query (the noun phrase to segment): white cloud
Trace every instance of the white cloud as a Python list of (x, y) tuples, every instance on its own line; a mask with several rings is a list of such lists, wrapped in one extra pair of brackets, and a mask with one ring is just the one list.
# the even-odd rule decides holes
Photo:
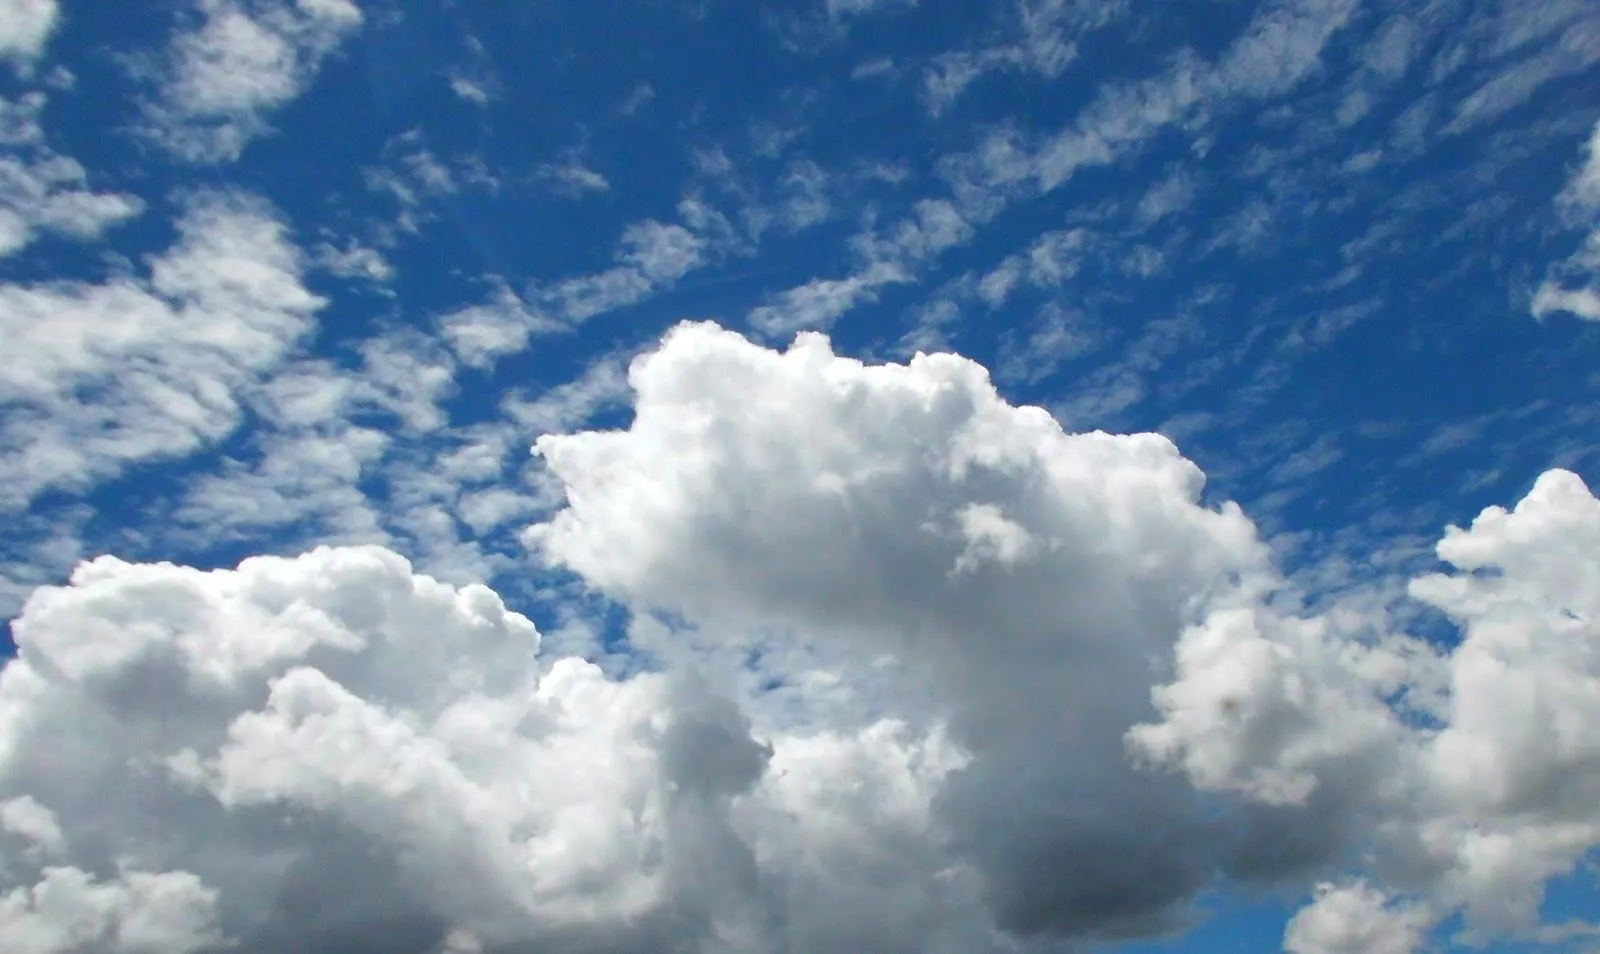
[(923, 74), (924, 104), (936, 116), (957, 100), (967, 87), (986, 73), (999, 69), (1014, 69), (1030, 72), (1047, 81), (1057, 78), (1078, 56), (1078, 39), (1121, 18), (1129, 10), (1126, 1), (1085, 3), (1080, 0), (1019, 0), (1004, 26), (1005, 41), (993, 45), (937, 55)]
[(58, 857), (65, 851), (65, 842), (58, 823), (53, 814), (28, 795), (0, 802), (0, 829), (24, 839), (32, 849), (42, 852), (45, 857)]
[(451, 77), (449, 85), (452, 91), (459, 97), (478, 106), (486, 105), (493, 97), (487, 86), (483, 83), (463, 75), (458, 74)]
[(606, 177), (574, 158), (560, 163), (543, 164), (534, 170), (534, 177), (550, 182), (559, 193), (571, 198), (578, 198), (589, 193), (604, 193), (610, 191), (610, 184)]
[[(775, 628), (831, 654), (847, 682), (872, 682), (873, 660), (889, 655), (898, 673), (873, 701), (922, 725), (941, 712), (969, 764), (940, 803), (942, 820), (974, 835), (962, 854), (986, 878), (999, 922), (1015, 930), (1103, 931), (1124, 917), (1149, 929), (1207, 880), (1184, 860), (1202, 842), (1212, 858), (1262, 850), (1256, 828), (1249, 848), (1222, 846), (1252, 824), (1292, 825), (1296, 844), (1255, 876), (1331, 858), (1345, 838), (1378, 846), (1376, 876), (1430, 900), (1388, 908), (1378, 924), (1395, 945), (1426, 930), (1436, 912), (1462, 909), (1484, 937), (1531, 927), (1544, 881), (1567, 872), (1600, 839), (1595, 748), (1584, 731), (1599, 674), (1585, 635), (1600, 616), (1600, 505), (1571, 473), (1547, 473), (1515, 511), (1487, 510), (1469, 531), (1451, 531), (1438, 552), (1460, 572), (1418, 580), (1412, 592), (1461, 621), (1465, 641), (1448, 655), (1397, 633), (1356, 605), (1306, 618), (1261, 597), (1281, 588), (1241, 514), (1197, 508), (1198, 474), (1159, 439), (1062, 434), (1047, 417), (999, 403), (978, 368), (951, 356), (918, 357), (907, 367), (870, 367), (830, 355), (822, 338), (804, 335), (781, 356), (709, 326), (685, 326), (630, 371), (639, 400), (630, 430), (543, 438), (536, 447), (568, 488), (569, 508), (529, 535), (546, 554), (637, 609), (661, 608), (688, 621), (681, 638), (750, 644), (750, 632)], [(1144, 656), (1174, 652), (1177, 680), (1153, 692), (1160, 721), (1132, 727), (1134, 752), (1178, 766), (1202, 789), (1230, 789), (1273, 809), (1253, 820), (1192, 829), (1194, 806), (1149, 776), (1121, 776), (1123, 749), (1102, 740), (1140, 710), (1123, 698), (1150, 679)], [(1075, 792), (1096, 824), (1097, 857), (1124, 858), (1142, 834), (1122, 830), (1087, 806), (1145, 798), (1138, 817), (1166, 834), (1160, 846), (1141, 846), (1143, 874), (1076, 861), (1076, 886), (1043, 886), (1022, 872), (1076, 843), (1072, 822), (1028, 821), (1055, 789)], [(1144, 883), (1136, 914), (1077, 911), (1073, 901), (1099, 877)], [(1330, 894), (1298, 924), (1301, 943), (1337, 950), (1331, 910), (1361, 895)], [(1053, 745), (1075, 753), (1071, 765), (1038, 760)], [(1054, 688), (1044, 698), (1018, 689), (1035, 677)], [(1008, 760), (1029, 754), (1027, 774)]]
[(634, 224), (625, 229), (621, 238), (621, 260), (636, 266), (642, 274), (653, 282), (668, 282), (677, 280), (701, 263), (704, 241), (684, 227), (677, 225), (665, 225), (652, 219)]
[(627, 405), (629, 393), (624, 362), (613, 355), (592, 362), (578, 379), (545, 390), (532, 400), (514, 394), (501, 402), (505, 415), (533, 437), (555, 433), (564, 433), (585, 423), (599, 411)]
[(382, 163), (362, 170), (368, 190), (390, 196), (398, 205), (396, 219), (375, 228), (377, 244), (386, 247), (396, 244), (401, 235), (420, 235), (423, 225), (435, 219), (437, 200), (469, 191), (492, 194), (501, 188), (501, 182), (480, 154), (442, 158), (434, 152), (421, 128), (413, 128), (389, 138), (384, 144)]
[(0, 431), (0, 505), (17, 507), (45, 488), (80, 489), (137, 461), (187, 453), (231, 432), (239, 417), (238, 392), (272, 369), (310, 328), (322, 301), (301, 284), (302, 257), (281, 221), (262, 202), (236, 194), (207, 193), (193, 199), (179, 224), (179, 243), (149, 261), (148, 278), (117, 277), (100, 284), (0, 285), (0, 335), (8, 344), (0, 354), (0, 395), (13, 407)]
[(47, 232), (79, 239), (97, 239), (105, 230), (139, 214), (145, 206), (139, 198), (127, 194), (95, 192), (89, 188), (86, 170), (76, 160), (55, 153), (47, 146), (39, 118), (46, 103), (45, 95), (31, 92), (14, 101), (0, 97), (0, 142), (12, 154), (0, 156), (0, 258), (16, 253)]
[[(852, 244), (864, 261), (863, 270), (842, 279), (817, 279), (783, 293), (749, 316), (757, 329), (825, 328), (859, 303), (877, 300), (875, 290), (963, 243), (1026, 190), (1054, 191), (1085, 167), (1110, 164), (1135, 151), (1166, 127), (1204, 118), (1208, 111), (1238, 99), (1269, 99), (1287, 93), (1320, 68), (1323, 49), (1356, 13), (1356, 0), (1301, 0), (1267, 6), (1213, 63), (1185, 52), (1166, 73), (1136, 82), (1106, 85), (1071, 125), (1037, 142), (1028, 142), (1009, 125), (993, 130), (976, 150), (942, 159), (940, 173), (950, 184), (955, 199), (920, 200), (898, 223), (858, 237)], [(1091, 26), (1118, 15), (1120, 7), (1107, 7), (1088, 14), (1072, 5), (1046, 2), (1028, 7), (1041, 37), (1054, 36), (1057, 22)], [(959, 87), (992, 64), (982, 58), (960, 55), (944, 63), (959, 74), (941, 79), (937, 69), (931, 78), (939, 104), (959, 93)]]
[[(1404, 891), (1422, 894), (1437, 916), (1461, 910), (1478, 940), (1535, 930), (1545, 882), (1568, 872), (1600, 842), (1600, 818), (1594, 814), (1600, 753), (1583, 727), (1599, 716), (1600, 666), (1590, 648), (1600, 592), (1600, 504), (1574, 474), (1551, 470), (1512, 511), (1490, 507), (1466, 530), (1450, 529), (1437, 552), (1455, 571), (1413, 580), (1411, 595), (1447, 613), (1461, 629), (1461, 643), (1445, 655), (1409, 639), (1373, 639), (1333, 617), (1289, 622), (1256, 613), (1188, 630), (1178, 647), (1179, 680), (1155, 692), (1164, 722), (1136, 729), (1130, 738), (1140, 750), (1179, 765), (1203, 788), (1240, 790), (1267, 801), (1301, 801), (1328, 785), (1338, 786), (1338, 803), (1367, 817), (1376, 875)], [(1327, 901), (1340, 910), (1355, 895)], [(1323, 915), (1308, 915), (1307, 925), (1324, 923)]]
[(1596, 124), (1587, 142), (1583, 164), (1574, 174), (1561, 195), (1561, 203), (1579, 216), (1600, 211), (1600, 123)]
[(1542, 318), (1554, 313), (1567, 313), (1589, 321), (1600, 321), (1600, 289), (1592, 288), (1566, 289), (1547, 282), (1540, 286), (1532, 299), (1530, 310), (1535, 318)]
[[(443, 403), (454, 394), (456, 364), (439, 342), (409, 329), (377, 335), (354, 346), (362, 359), (358, 368), (342, 369), (327, 361), (302, 361), (279, 370), (251, 396), (261, 421), (246, 447), (190, 481), (174, 515), (190, 540), (203, 546), (223, 539), (244, 538), (268, 529), (286, 546), (298, 541), (353, 543), (389, 543), (404, 536), (406, 518), (416, 518), (396, 499), (393, 454), (426, 438), (444, 438), (449, 417)], [(380, 478), (392, 485), (386, 506), (370, 496)]]
[(1591, 6), (1578, 0), (1556, 0), (1538, 5), (1505, 4), (1484, 30), (1488, 40), (1478, 53), (1486, 68), (1481, 71), (1481, 82), (1456, 105), (1455, 114), (1444, 130), (1447, 134), (1459, 134), (1492, 121), (1531, 100), (1544, 87), (1557, 80), (1580, 74), (1600, 59), (1600, 19)]
[(916, 268), (968, 239), (973, 231), (971, 223), (946, 199), (923, 199), (914, 204), (913, 212), (882, 233), (871, 229), (852, 238), (851, 245), (860, 266), (854, 273), (840, 279), (816, 279), (784, 291), (749, 312), (746, 319), (753, 328), (770, 337), (786, 336), (802, 330), (825, 330), (860, 303), (876, 301), (884, 286), (913, 282)]
[(327, 242), (320, 243), (312, 250), (318, 265), (335, 275), (344, 278), (360, 278), (379, 285), (386, 285), (394, 276), (394, 269), (380, 251), (363, 245), (352, 239), (346, 241), (344, 248), (339, 248)]
[(1301, 0), (1268, 5), (1214, 62), (1204, 62), (1189, 54), (1182, 55), (1166, 73), (1135, 82), (1107, 85), (1072, 124), (1033, 146), (1019, 144), (1014, 131), (999, 129), (976, 153), (947, 162), (947, 173), (964, 197), (963, 209), (990, 209), (1030, 179), (1046, 192), (1061, 186), (1082, 168), (1109, 164), (1141, 147), (1163, 128), (1204, 115), (1208, 107), (1218, 107), (1236, 99), (1268, 99), (1288, 92), (1321, 67), (1321, 53), (1331, 38), (1349, 22), (1357, 7), (1355, 0)]
[(629, 224), (623, 231), (614, 254), (615, 265), (603, 271), (569, 278), (537, 288), (534, 297), (545, 310), (570, 324), (578, 324), (605, 313), (642, 302), (704, 264), (717, 245), (704, 232), (714, 223), (707, 214), (711, 211), (692, 199), (683, 201), (679, 210), (688, 225), (666, 224), (650, 218)]
[(220, 939), (214, 923), (215, 894), (187, 872), (126, 872), (113, 882), (99, 882), (90, 874), (75, 867), (52, 867), (44, 869), (37, 884), (17, 887), (0, 897), (0, 942), (9, 950), (40, 954), (75, 954), (84, 950), (114, 954), (193, 954), (218, 948)]
[(1587, 229), (1587, 235), (1578, 251), (1551, 269), (1551, 273), (1535, 292), (1529, 310), (1537, 320), (1553, 313), (1566, 312), (1589, 321), (1600, 321), (1600, 123), (1596, 123), (1585, 145), (1584, 161), (1574, 173), (1558, 198), (1558, 206), (1569, 221)]
[(180, 526), (189, 527), (194, 542), (199, 545), (253, 538), (264, 530), (274, 530), (279, 537), (291, 529), (312, 530), (302, 535), (328, 542), (389, 542), (380, 512), (361, 487), (391, 447), (391, 438), (380, 430), (336, 421), (312, 427), (290, 428), (261, 435), (253, 442), (253, 455), (228, 460), (191, 482), (173, 515)]
[(828, 18), (836, 21), (852, 17), (888, 12), (917, 5), (918, 0), (823, 0)]
[[(22, 792), (58, 817), (72, 860), (86, 868), (160, 861), (176, 866), (157, 876), (128, 866), (120, 884), (98, 885), (76, 870), (9, 859), (0, 884), (18, 885), (0, 900), (0, 933), (14, 950), (138, 952), (216, 950), (213, 933), (244, 949), (334, 950), (357, 937), (391, 950), (424, 954), (451, 936), (457, 945), (533, 944), (584, 950), (645, 950), (664, 938), (725, 929), (727, 906), (746, 897), (737, 875), (749, 857), (730, 828), (729, 805), (762, 773), (768, 751), (749, 739), (734, 710), (655, 675), (615, 683), (579, 659), (539, 662), (537, 630), (483, 587), (454, 588), (414, 574), (403, 559), (379, 549), (322, 550), (294, 559), (259, 558), (216, 573), (101, 559), (80, 568), (67, 588), (38, 590), (15, 625), (20, 654), (0, 675), (0, 793)], [(40, 759), (42, 734), (71, 724), (74, 744)]]
[(792, 231), (800, 231), (827, 220), (834, 213), (829, 196), (829, 175), (813, 161), (799, 160), (790, 164), (781, 181), (784, 198), (780, 214), (783, 224)]
[(195, 0), (195, 25), (174, 35), (164, 62), (157, 67), (160, 83), (157, 97), (147, 107), (148, 132), (157, 141), (185, 159), (198, 162), (218, 162), (236, 160), (249, 142), (270, 132), (269, 115), (306, 92), (325, 58), (362, 24), (362, 11), (350, 0)]
[(440, 319), (441, 331), (460, 359), (470, 367), (490, 368), (498, 357), (523, 350), (534, 332), (559, 330), (561, 325), (531, 306), (501, 281), (496, 281), (494, 293), (484, 302), (454, 311)]
[(59, 22), (59, 10), (56, 0), (0, 0), (0, 56), (24, 62), (31, 61), (40, 55)]
[(890, 265), (880, 265), (865, 272), (840, 279), (817, 279), (785, 291), (767, 303), (751, 310), (746, 320), (752, 327), (770, 337), (779, 338), (791, 335), (797, 331), (825, 329), (861, 302), (875, 301), (881, 288), (885, 285), (910, 282), (912, 276)]
[(1288, 954), (1413, 954), (1422, 950), (1433, 919), (1425, 909), (1413, 906), (1393, 905), (1380, 893), (1365, 884), (1359, 882), (1341, 886), (1319, 885), (1313, 902), (1294, 916), (1287, 927), (1284, 948)]
[[(821, 336), (803, 334), (784, 355), (759, 348), (730, 333), (704, 325), (681, 327), (629, 372), (639, 398), (629, 430), (542, 438), (535, 447), (568, 488), (569, 508), (529, 535), (545, 554), (636, 609), (661, 608), (712, 638), (746, 647), (754, 632), (783, 631), (827, 657), (845, 685), (885, 685), (863, 708), (896, 712), (923, 733), (948, 717), (951, 741), (971, 758), (957, 787), (940, 795), (938, 829), (963, 833), (950, 861), (987, 885), (998, 925), (1023, 935), (1140, 933), (1173, 922), (1208, 878), (1202, 858), (1228, 854), (1227, 836), (1202, 821), (1180, 787), (1138, 773), (1125, 759), (1120, 735), (1146, 705), (1137, 695), (1149, 682), (1146, 655), (1171, 645), (1179, 620), (1229, 588), (1230, 573), (1256, 574), (1264, 552), (1237, 510), (1209, 511), (1194, 504), (1201, 476), (1161, 437), (1063, 434), (1043, 410), (1005, 406), (978, 367), (954, 356), (919, 356), (908, 366), (869, 366), (832, 355)], [(766, 676), (804, 685), (804, 675), (775, 664)], [(1077, 808), (1065, 818), (1054, 807), (1068, 792)]]
[[(680, 326), (628, 368), (635, 412), (625, 428), (549, 434), (535, 444), (566, 505), (525, 535), (541, 556), (627, 608), (632, 668), (539, 656), (540, 635), (488, 589), (440, 584), (381, 548), (328, 549), (211, 572), (98, 558), (32, 596), (13, 627), (20, 654), (0, 672), (0, 842), (0, 921), (133, 950), (129, 924), (158, 925), (164, 950), (209, 951), (217, 935), (248, 949), (335, 950), (356, 938), (405, 954), (474, 949), (996, 952), (1149, 935), (1184, 925), (1201, 893), (1231, 883), (1301, 888), (1359, 857), (1362, 881), (1334, 877), (1288, 925), (1292, 954), (1408, 953), (1458, 911), (1477, 938), (1583, 930), (1537, 923), (1540, 890), (1600, 844), (1600, 751), (1591, 738), (1600, 678), (1592, 631), (1600, 613), (1600, 504), (1573, 474), (1548, 472), (1514, 510), (1491, 509), (1438, 545), (1452, 571), (1416, 580), (1411, 592), (1458, 622), (1463, 640), (1449, 652), (1391, 631), (1383, 617), (1335, 601), (1309, 616), (1237, 506), (1202, 506), (1203, 474), (1160, 435), (1067, 434), (1045, 411), (1006, 404), (979, 365), (949, 354), (878, 366), (840, 357), (815, 333), (779, 353), (704, 323)], [(441, 436), (444, 449), (388, 474), (403, 531), (420, 540), (434, 514), (495, 528), (543, 502), (498, 480), (517, 429), (559, 431), (618, 399), (621, 365), (607, 360), (567, 387), (505, 409), (512, 424)], [(265, 386), (261, 413), (334, 451), (355, 436), (335, 425), (355, 404), (433, 424), (396, 380), (429, 378), (426, 368), (393, 364), (394, 338), (367, 347), (365, 378), (308, 364)], [(85, 902), (46, 908), (28, 901), (56, 881)], [(248, 495), (216, 495), (215, 508), (245, 506)]]

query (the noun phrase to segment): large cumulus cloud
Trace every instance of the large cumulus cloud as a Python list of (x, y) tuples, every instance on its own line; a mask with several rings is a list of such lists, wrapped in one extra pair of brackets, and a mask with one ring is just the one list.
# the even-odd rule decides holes
[[(743, 645), (757, 632), (779, 630), (785, 648), (805, 644), (846, 685), (878, 684), (858, 718), (887, 705), (923, 732), (943, 726), (970, 760), (940, 791), (936, 820), (951, 833), (953, 857), (977, 870), (999, 926), (1021, 935), (1138, 935), (1182, 921), (1188, 901), (1222, 870), (1266, 877), (1320, 859), (1329, 836), (1271, 809), (1251, 809), (1225, 822), (1181, 780), (1139, 771), (1125, 756), (1123, 736), (1149, 709), (1149, 685), (1181, 627), (1234, 602), (1251, 603), (1272, 578), (1253, 526), (1237, 508), (1200, 506), (1203, 475), (1162, 436), (1067, 435), (1042, 409), (1011, 407), (998, 396), (981, 367), (952, 355), (922, 356), (905, 366), (870, 366), (833, 355), (822, 336), (803, 336), (782, 355), (710, 325), (688, 325), (633, 368), (637, 416), (628, 431), (545, 437), (537, 449), (568, 488), (570, 507), (531, 535), (547, 554), (618, 598)], [(1264, 828), (1281, 831), (1275, 858), (1254, 851)], [(794, 683), (807, 673), (776, 670), (771, 679)]]
[(1414, 950), (1456, 910), (1483, 936), (1534, 930), (1541, 885), (1577, 863), (1600, 836), (1593, 804), (1600, 757), (1589, 736), (1600, 673), (1592, 648), (1600, 578), (1600, 504), (1573, 474), (1548, 473), (1514, 511), (1492, 509), (1439, 544), (1452, 571), (1414, 581), (1413, 594), (1456, 620), (1462, 643), (1446, 651), (1337, 605), (1312, 614), (1275, 572), (1251, 521), (1235, 506), (1205, 501), (1203, 474), (1159, 435), (1066, 434), (1044, 411), (1006, 404), (978, 365), (950, 355), (875, 366), (833, 355), (824, 337), (806, 334), (781, 353), (701, 323), (681, 326), (630, 369), (636, 416), (626, 428), (542, 438), (536, 448), (568, 505), (526, 537), (544, 559), (628, 608), (627, 661), (541, 657), (536, 628), (485, 587), (449, 587), (381, 548), (325, 549), (213, 571), (97, 559), (31, 599), (13, 627), (20, 653), (0, 674), (0, 944), (25, 952), (379, 951), (423, 954), (550, 951), (1053, 950), (1183, 926), (1201, 893), (1222, 885), (1291, 886), (1310, 897), (1284, 939), (1294, 954)]

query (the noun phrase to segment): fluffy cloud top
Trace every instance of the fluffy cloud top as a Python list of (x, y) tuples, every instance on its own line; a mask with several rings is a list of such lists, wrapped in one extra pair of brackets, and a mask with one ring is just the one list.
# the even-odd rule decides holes
[(324, 549), (212, 571), (101, 558), (81, 565), (67, 586), (37, 590), (13, 627), (20, 653), (0, 675), (0, 935), (19, 951), (385, 950), (405, 954), (481, 951), (1053, 950), (1073, 941), (1149, 935), (1192, 919), (1198, 893), (1225, 884), (1300, 886), (1342, 867), (1365, 875), (1317, 888), (1284, 939), (1293, 954), (1414, 951), (1455, 910), (1479, 936), (1536, 931), (1540, 889), (1600, 842), (1592, 785), (1600, 773), (1587, 732), (1600, 675), (1590, 651), (1600, 583), (1600, 504), (1572, 474), (1548, 473), (1513, 511), (1492, 508), (1439, 545), (1454, 571), (1416, 580), (1413, 594), (1454, 617), (1464, 639), (1447, 653), (1348, 609), (1303, 613), (1240, 509), (1202, 503), (1202, 473), (1158, 435), (1066, 434), (1045, 411), (1006, 404), (977, 364), (946, 354), (879, 366), (839, 357), (814, 333), (779, 353), (709, 324), (681, 326), (630, 368), (636, 415), (626, 429), (543, 437), (536, 447), (569, 503), (527, 536), (547, 558), (634, 611), (626, 638), (650, 665), (629, 675), (576, 658), (540, 658), (538, 631), (485, 587), (441, 584), (383, 548)]

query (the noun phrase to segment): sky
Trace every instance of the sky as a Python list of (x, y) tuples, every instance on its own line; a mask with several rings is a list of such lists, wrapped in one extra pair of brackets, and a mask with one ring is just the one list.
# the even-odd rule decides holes
[(800, 954), (1600, 952), (1600, 936), (1600, 460), (1600, 8), (1590, 0), (995, 0), (160, 0), (0, 0), (0, 949), (19, 954)]

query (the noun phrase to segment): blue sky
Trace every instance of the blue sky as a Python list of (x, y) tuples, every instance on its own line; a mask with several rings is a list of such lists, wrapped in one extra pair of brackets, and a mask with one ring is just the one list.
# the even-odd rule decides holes
[[(1600, 283), (1600, 10), (1585, 0), (1479, 2), (1006, 0), (504, 2), (368, 0), (0, 0), (0, 602), (11, 662), (0, 677), (0, 932), (8, 950), (376, 949), (406, 954), (580, 950), (1234, 951), (1588, 950), (1600, 930), (1586, 858), (1600, 841), (1600, 753), (1585, 739), (1600, 696), (1600, 505), (1595, 499)], [(17, 754), (77, 738), (56, 764)], [(379, 886), (332, 902), (340, 877)], [(96, 805), (70, 793), (94, 784), (119, 793)], [(353, 768), (328, 752), (387, 752)]]

